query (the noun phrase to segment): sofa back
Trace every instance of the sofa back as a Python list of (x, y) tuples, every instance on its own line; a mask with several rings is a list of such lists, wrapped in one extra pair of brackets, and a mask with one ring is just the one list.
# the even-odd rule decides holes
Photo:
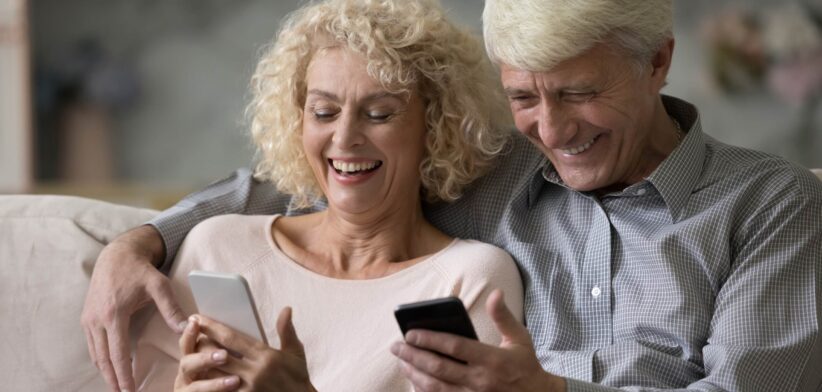
[(80, 323), (80, 316), (87, 288), (97, 255), (104, 246), (120, 233), (143, 223), (155, 215), (156, 211), (116, 205), (94, 200), (62, 196), (13, 195), (0, 197), (0, 351), (0, 372), (3, 376), (0, 389), (11, 391), (104, 391), (108, 390), (96, 367), (90, 362), (84, 333)]

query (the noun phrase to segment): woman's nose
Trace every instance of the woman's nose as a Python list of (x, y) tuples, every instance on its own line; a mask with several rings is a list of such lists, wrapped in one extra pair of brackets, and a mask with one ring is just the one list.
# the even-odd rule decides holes
[(332, 138), (332, 142), (340, 148), (348, 148), (357, 146), (363, 144), (365, 139), (361, 128), (354, 116), (346, 114), (339, 118), (335, 125), (334, 132)]

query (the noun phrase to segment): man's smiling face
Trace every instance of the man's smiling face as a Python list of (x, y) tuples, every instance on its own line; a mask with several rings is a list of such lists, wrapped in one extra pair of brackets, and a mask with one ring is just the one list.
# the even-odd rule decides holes
[(600, 44), (578, 56), (562, 62), (547, 72), (532, 72), (501, 64), (501, 79), (507, 95), (517, 128), (547, 156), (566, 185), (580, 191), (591, 191), (629, 185), (638, 181), (651, 172), (661, 160), (647, 159), (657, 155), (654, 150), (660, 143), (653, 138), (660, 137), (658, 132), (653, 132), (655, 103), (659, 100), (659, 91), (664, 84), (667, 68), (661, 70), (650, 63), (641, 70), (633, 59), (621, 55), (606, 45)]

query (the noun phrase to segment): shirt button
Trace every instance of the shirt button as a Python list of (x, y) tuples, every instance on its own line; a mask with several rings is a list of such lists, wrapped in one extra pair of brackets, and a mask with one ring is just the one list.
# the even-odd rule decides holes
[(592, 290), (591, 291), (591, 295), (595, 298), (599, 297), (601, 294), (601, 290), (599, 286), (594, 286)]
[(638, 196), (642, 196), (646, 194), (646, 190), (644, 189), (639, 189), (636, 193)]

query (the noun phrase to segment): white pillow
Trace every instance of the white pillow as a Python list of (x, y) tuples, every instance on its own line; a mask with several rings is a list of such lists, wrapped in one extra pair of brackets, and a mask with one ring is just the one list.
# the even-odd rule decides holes
[(90, 276), (97, 256), (103, 246), (119, 234), (146, 221), (155, 215), (156, 211), (116, 205), (94, 200), (62, 196), (0, 195), (0, 353), (0, 367), (4, 376), (0, 383), (4, 391), (107, 391), (106, 384), (89, 358), (84, 334), (80, 322), (80, 316)]

